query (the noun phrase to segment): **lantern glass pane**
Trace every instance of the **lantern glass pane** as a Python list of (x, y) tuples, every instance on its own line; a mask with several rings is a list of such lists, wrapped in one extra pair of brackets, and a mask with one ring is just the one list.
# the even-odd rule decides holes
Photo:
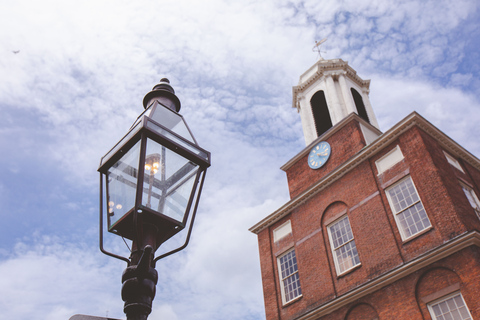
[(149, 115), (149, 118), (160, 124), (175, 133), (181, 136), (191, 142), (196, 143), (192, 135), (188, 129), (186, 124), (181, 116), (175, 112), (167, 108), (160, 104), (155, 104), (155, 103), (148, 107), (152, 110)]
[(128, 142), (141, 128), (141, 126), (137, 122), (124, 137), (102, 158), (100, 163), (100, 167), (104, 165), (120, 148), (124, 146), (126, 142)]
[(127, 153), (110, 168), (108, 169), (107, 176), (107, 211), (109, 224), (109, 228), (130, 210), (134, 207), (135, 203), (137, 181), (139, 157), (140, 142), (137, 142)]
[(188, 144), (188, 143), (169, 132), (163, 129), (154, 123), (152, 122), (147, 122), (146, 126), (150, 129), (167, 138), (180, 145), (191, 152), (197, 155), (206, 161), (209, 161), (209, 157), (207, 152), (204, 151), (192, 144)]
[(179, 222), (183, 222), (184, 217), (188, 202), (199, 167), (194, 163), (156, 142), (148, 138), (147, 142), (145, 168), (145, 174), (143, 188), (142, 205), (147, 207)]

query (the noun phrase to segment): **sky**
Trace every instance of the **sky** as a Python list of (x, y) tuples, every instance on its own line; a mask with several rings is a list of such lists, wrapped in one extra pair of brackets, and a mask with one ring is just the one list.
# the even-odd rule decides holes
[[(364, 79), (371, 79), (370, 100), (383, 132), (415, 110), (478, 158), (480, 154), (480, 17), (478, 1), (308, 0), (171, 0), (87, 0), (74, 2), (55, 0), (0, 0), (0, 211), (0, 319), (67, 320), (76, 313), (124, 319), (121, 291), (121, 275), (126, 266), (125, 262), (103, 255), (98, 248), (99, 176), (97, 171), (100, 159), (123, 136), (143, 109), (142, 99), (163, 76), (168, 78), (182, 104), (181, 112), (200, 146), (212, 153), (212, 165), (208, 170), (190, 245), (185, 250), (157, 262), (159, 281), (150, 319), (186, 320), (209, 319), (252, 320), (265, 319), (257, 239), (248, 229), (289, 200), (286, 176), (279, 168), (305, 147), (299, 114), (292, 106), (292, 87), (298, 83), (300, 75), (317, 61), (319, 55), (311, 50), (317, 39), (329, 38), (321, 47), (324, 59), (343, 58)], [(125, 255), (129, 252), (121, 238), (107, 235), (105, 242), (109, 250)], [(182, 241), (175, 238), (166, 248)]]

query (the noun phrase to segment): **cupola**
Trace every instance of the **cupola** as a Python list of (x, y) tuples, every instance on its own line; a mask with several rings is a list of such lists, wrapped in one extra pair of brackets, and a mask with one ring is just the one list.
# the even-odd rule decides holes
[(356, 113), (364, 120), (379, 129), (378, 123), (369, 100), (369, 90), (370, 80), (364, 80), (359, 77), (354, 69), (349, 66), (347, 62), (340, 59), (325, 60), (321, 59), (300, 76), (299, 84), (293, 87), (293, 106), (300, 113), (306, 145), (308, 145), (335, 125), (351, 113)]

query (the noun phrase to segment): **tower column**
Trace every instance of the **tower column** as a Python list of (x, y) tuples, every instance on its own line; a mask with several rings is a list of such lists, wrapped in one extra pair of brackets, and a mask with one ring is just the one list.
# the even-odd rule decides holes
[(297, 96), (298, 113), (300, 113), (302, 124), (303, 131), (306, 144), (307, 145), (317, 138), (317, 133), (315, 123), (312, 119), (314, 118), (312, 109), (310, 104), (307, 100), (303, 94)]
[(335, 124), (339, 122), (343, 117), (341, 113), (341, 108), (338, 94), (336, 89), (334, 80), (333, 78), (334, 74), (330, 74), (325, 76), (325, 77), (328, 93), (326, 96), (328, 104), (330, 114), (332, 122), (332, 124)]
[(346, 107), (347, 113), (348, 114), (353, 113), (351, 112), (357, 113), (354, 103), (353, 103), (351, 94), (348, 89), (347, 83), (345, 77), (345, 72), (339, 74), (339, 82), (342, 93), (343, 99)]
[(369, 95), (369, 91), (367, 88), (363, 88), (362, 93), (363, 97), (363, 101), (369, 118), (371, 124), (377, 128), (379, 128), (379, 126), (376, 118), (374, 115), (373, 109), (370, 103), (368, 93)]

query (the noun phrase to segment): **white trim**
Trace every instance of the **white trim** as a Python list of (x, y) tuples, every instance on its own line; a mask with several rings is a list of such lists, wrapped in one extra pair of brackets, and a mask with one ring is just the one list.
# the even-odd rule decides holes
[(444, 150), (443, 152), (446, 158), (448, 163), (463, 173), (465, 173), (463, 169), (457, 159), (456, 159), (452, 156), (446, 152)]
[(457, 282), (453, 284), (433, 293), (426, 296), (421, 297), (420, 299), (423, 303), (427, 304), (442, 297), (452, 293), (456, 291), (459, 291), (461, 287), (461, 282)]
[(376, 131), (374, 131), (369, 128), (362, 123), (360, 121), (360, 127), (364, 137), (366, 144), (367, 145), (368, 145), (375, 141), (381, 134), (378, 130)]
[(288, 220), (280, 226), (273, 230), (273, 233), (274, 243), (289, 235), (290, 234), (292, 234), (292, 228), (290, 220)]
[(404, 158), (403, 154), (398, 144), (397, 146), (376, 161), (375, 162), (377, 168), (378, 174), (379, 175), (391, 168), (396, 164), (403, 160)]

